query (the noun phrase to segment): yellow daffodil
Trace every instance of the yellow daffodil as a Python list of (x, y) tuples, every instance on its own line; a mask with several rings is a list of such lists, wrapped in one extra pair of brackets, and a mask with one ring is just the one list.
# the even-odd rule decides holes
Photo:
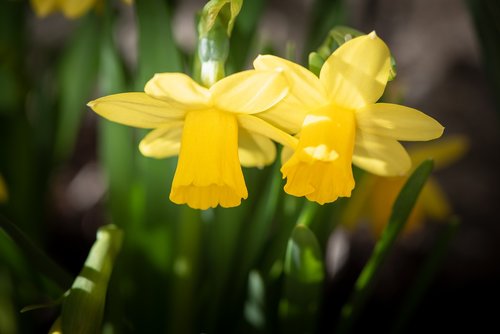
[[(360, 183), (360, 189), (356, 192), (346, 208), (342, 221), (346, 225), (353, 227), (362, 222), (367, 222), (371, 227), (375, 235), (380, 235), (386, 225), (391, 213), (392, 206), (408, 177), (380, 177), (373, 175), (365, 175)], [(404, 233), (411, 233), (421, 227), (427, 218), (437, 221), (444, 221), (451, 216), (452, 210), (445, 193), (434, 178), (430, 178), (425, 185), (408, 220)], [(459, 160), (466, 153), (468, 146), (468, 141), (462, 136), (445, 138), (435, 143), (417, 145), (409, 149), (410, 156), (414, 166), (418, 166), (424, 159), (430, 158), (434, 160), (436, 169), (445, 168)]]
[(127, 93), (112, 95), (100, 98), (88, 104), (95, 112), (110, 120), (134, 127), (154, 129), (141, 141), (139, 148), (142, 154), (149, 157), (163, 158), (179, 154), (178, 162), (169, 199), (178, 204), (188, 204), (191, 208), (205, 209), (219, 205), (223, 207), (233, 207), (239, 205), (242, 198), (247, 199), (247, 191), (240, 164), (247, 167), (262, 167), (274, 161), (277, 150), (270, 138), (286, 145), (296, 146), (296, 139), (272, 124), (279, 125), (281, 119), (274, 113), (265, 112), (283, 99), (288, 92), (288, 83), (281, 70), (261, 71), (250, 70), (228, 76), (217, 82), (209, 88), (202, 87), (186, 75), (179, 73), (167, 73), (157, 74), (145, 85), (145, 93)]
[(273, 56), (259, 56), (254, 62), (254, 67), (259, 70), (282, 68), (292, 84), (291, 94), (271, 111), (284, 116), (288, 110), (294, 116), (289, 119), (291, 129), (296, 128), (298, 119), (302, 121), (302, 128), (298, 145), (293, 154), (282, 167), (283, 178), (288, 178), (284, 189), (287, 193), (297, 196), (304, 196), (321, 204), (334, 201), (339, 197), (349, 197), (355, 184), (352, 173), (352, 163), (372, 173), (383, 176), (391, 176), (404, 175), (410, 169), (411, 161), (406, 151), (398, 141), (419, 141), (437, 138), (442, 135), (443, 127), (436, 121), (417, 110), (394, 104), (376, 103), (383, 93), (388, 80), (390, 69), (390, 53), (385, 43), (373, 32), (367, 35), (352, 39), (341, 46), (325, 61), (318, 78), (306, 69), (292, 62)]

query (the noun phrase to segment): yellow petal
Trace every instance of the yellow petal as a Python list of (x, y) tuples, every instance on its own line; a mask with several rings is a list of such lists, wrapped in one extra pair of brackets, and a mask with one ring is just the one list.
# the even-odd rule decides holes
[(147, 134), (139, 144), (139, 149), (144, 156), (161, 159), (179, 154), (182, 131), (183, 122), (179, 121), (175, 121), (165, 126), (153, 130)]
[(370, 133), (376, 135), (403, 141), (424, 141), (434, 139), (440, 137), (444, 130), (443, 126), (434, 119), (415, 109), (395, 104), (381, 103), (370, 104), (360, 109), (356, 110), (356, 118), (358, 127), (365, 133)]
[(260, 113), (272, 107), (286, 96), (288, 92), (288, 83), (282, 71), (264, 71), (248, 70), (231, 75), (215, 83), (210, 89), (212, 93), (213, 102), (216, 107), (221, 110), (237, 113), (250, 114)]
[(395, 140), (357, 131), (353, 158), (352, 160), (355, 165), (371, 173), (382, 176), (401, 176), (406, 174), (411, 167), (411, 161), (409, 155), (401, 144)]
[(44, 17), (48, 15), (57, 10), (57, 0), (31, 0), (31, 4), (37, 16), (42, 17)]
[(292, 156), (294, 152), (294, 151), (291, 147), (287, 146), (283, 146), (281, 152), (281, 163), (282, 165), (286, 163)]
[[(407, 177), (377, 177), (374, 185), (370, 194), (368, 206), (372, 227), (376, 237), (380, 236), (387, 224), (391, 214), (393, 205), (402, 188), (407, 180)], [(420, 229), (425, 221), (425, 215), (420, 196), (415, 205), (411, 213), (405, 226), (404, 234), (407, 235)]]
[(351, 230), (361, 224), (366, 223), (367, 213), (367, 208), (369, 204), (369, 201), (375, 199), (375, 194), (372, 193), (379, 177), (368, 173), (362, 173), (356, 180), (356, 188), (354, 189), (350, 198), (346, 203), (339, 220), (342, 224), (344, 226)]
[(329, 106), (316, 110), (315, 114), (309, 114), (305, 120), (296, 151), (288, 161), (281, 168), (283, 178), (288, 178), (284, 190), (289, 194), (296, 196), (304, 196), (308, 199), (322, 204), (335, 201), (339, 197), (349, 197), (354, 186), (351, 162), (353, 152), (355, 132), (355, 125), (354, 112), (342, 109), (333, 109)]
[(372, 176), (374, 180), (369, 195), (367, 206), (367, 210), (369, 214), (369, 222), (376, 237), (380, 236), (386, 226), (392, 211), (392, 207), (400, 191), (407, 180), (407, 177), (382, 177)]
[(336, 104), (349, 109), (357, 109), (369, 104), (374, 103), (380, 98), (383, 93), (389, 76), (390, 66), (390, 55), (389, 50), (383, 41), (373, 32), (371, 34), (355, 38), (339, 47), (326, 61), (323, 66), (320, 73), (320, 78), (332, 103)]
[(224, 207), (231, 207), (238, 206), (243, 198), (247, 198), (247, 191), (238, 157), (238, 125), (235, 115), (213, 109), (213, 110), (194, 111), (187, 113), (183, 130), (180, 153), (177, 167), (173, 181), (170, 198), (174, 203), (181, 204), (185, 203), (192, 208), (199, 209), (206, 209), (220, 205)]
[(244, 129), (239, 129), (239, 134), (238, 141), (239, 145), (238, 154), (241, 165), (245, 167), (254, 167), (261, 168), (272, 163), (275, 159), (276, 155), (276, 145), (269, 139), (261, 135), (250, 133)]
[(452, 210), (446, 195), (434, 178), (430, 178), (426, 183), (422, 191), (420, 198), (422, 202), (423, 208), (428, 216), (435, 220), (440, 221), (444, 221), (450, 217)]
[(251, 133), (258, 134), (271, 139), (283, 145), (288, 146), (295, 148), (297, 144), (298, 140), (292, 136), (268, 123), (258, 117), (251, 115), (239, 114), (241, 115), (237, 115), (238, 122), (240, 126)]
[(305, 68), (295, 63), (276, 56), (268, 55), (260, 55), (252, 62), (256, 70), (274, 70), (283, 69), (287, 79), (291, 84), (290, 92), (287, 98), (293, 95), (296, 99), (296, 103), (298, 103), (302, 106), (307, 106), (316, 107), (327, 103), (325, 90), (320, 80), (311, 72)]
[(142, 128), (155, 128), (166, 124), (171, 121), (181, 120), (185, 114), (184, 110), (174, 108), (164, 101), (150, 97), (144, 93), (123, 93), (121, 94), (116, 94), (103, 97), (88, 103), (88, 106), (101, 116), (115, 122), (126, 125)]
[(275, 127), (279, 128), (290, 134), (295, 134), (300, 132), (301, 126), (306, 115), (307, 115), (308, 109), (304, 108), (297, 108), (295, 103), (291, 104), (287, 103), (291, 100), (282, 100), (282, 101), (270, 109), (264, 112), (258, 114), (258, 117), (269, 123)]
[(210, 96), (208, 89), (199, 85), (187, 75), (180, 73), (157, 73), (146, 83), (145, 90), (146, 94), (165, 101), (177, 108), (185, 110), (195, 110), (206, 109), (209, 104)]
[(414, 165), (419, 165), (423, 160), (431, 158), (434, 160), (434, 165), (436, 169), (446, 168), (460, 159), (465, 155), (469, 148), (469, 141), (465, 136), (455, 135), (457, 136), (444, 137), (437, 141), (415, 145), (408, 150)]
[(283, 69), (285, 75), (291, 86), (289, 94), (279, 103), (269, 110), (262, 113), (259, 117), (278, 127), (290, 133), (299, 133), (303, 121), (308, 111), (317, 107), (328, 103), (323, 85), (315, 75), (303, 67), (290, 61), (271, 55), (260, 55), (254, 61), (254, 67), (258, 70), (272, 70)]
[(71, 18), (76, 18), (81, 16), (87, 13), (95, 4), (96, 0), (66, 0), (64, 1), (60, 1), (60, 6), (63, 13), (66, 17)]

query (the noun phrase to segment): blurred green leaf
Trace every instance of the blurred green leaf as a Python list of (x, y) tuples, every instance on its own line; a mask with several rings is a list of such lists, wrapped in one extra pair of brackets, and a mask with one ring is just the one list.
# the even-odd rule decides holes
[(7, 1), (0, 2), (0, 115), (15, 113), (23, 102), (24, 89), (23, 84), (23, 56), (25, 40), (24, 19), (25, 8), (21, 2)]
[(60, 93), (59, 118), (56, 136), (55, 151), (56, 159), (63, 159), (68, 156), (73, 148), (79, 129), (83, 114), (86, 110), (86, 105), (89, 100), (91, 91), (95, 83), (98, 68), (100, 39), (99, 30), (99, 23), (95, 15), (87, 15), (80, 23), (79, 27), (69, 42), (61, 60), (58, 75), (59, 87)]
[(250, 269), (255, 266), (259, 255), (261, 255), (264, 249), (264, 246), (268, 240), (272, 227), (273, 219), (277, 216), (279, 198), (282, 192), (281, 183), (280, 162), (276, 161), (273, 166), (272, 170), (265, 183), (265, 186), (262, 191), (262, 195), (257, 199), (258, 201), (252, 215), (251, 223), (242, 227), (241, 244), (243, 251), (238, 258), (238, 269), (236, 277), (237, 282), (245, 282)]
[[(169, 201), (169, 193), (176, 165), (176, 158), (159, 160), (145, 157), (136, 153), (134, 164), (137, 168), (136, 177), (128, 183), (132, 185), (130, 208), (131, 224), (127, 227), (134, 232), (129, 232), (130, 242), (134, 248), (130, 254), (142, 254), (150, 265), (140, 273), (128, 273), (133, 281), (138, 279), (145, 284), (137, 288), (142, 292), (135, 295), (131, 301), (139, 300), (161, 306), (153, 308), (149, 312), (129, 314), (138, 328), (146, 328), (153, 332), (166, 332), (168, 327), (179, 328), (171, 321), (184, 322), (185, 318), (172, 318), (173, 313), (171, 299), (176, 293), (171, 275), (174, 264), (175, 223), (183, 223), (180, 207)], [(136, 14), (138, 33), (138, 65), (134, 86), (136, 91), (143, 91), (145, 83), (156, 73), (169, 72), (182, 72), (183, 64), (172, 34), (172, 16), (168, 2), (161, 0), (142, 0), (134, 2)], [(135, 134), (136, 144), (148, 131), (139, 130)]]
[(500, 42), (500, 26), (499, 22), (500, 12), (500, 2), (496, 0), (466, 0), (470, 13), (474, 22), (482, 51), (483, 65), (486, 71), (485, 72), (493, 88), (493, 97), (496, 98), (497, 109), (500, 113)]
[(201, 263), (200, 258), (201, 254), (202, 227), (202, 223), (199, 210), (194, 210), (186, 206), (180, 208), (182, 213), (177, 225), (176, 238), (174, 248), (173, 270), (171, 284), (172, 297), (169, 299), (170, 303), (170, 311), (168, 317), (169, 332), (174, 333), (191, 333), (196, 332), (197, 328), (193, 320), (196, 316), (198, 302), (197, 293), (197, 288), (199, 284)]
[(392, 333), (404, 333), (407, 325), (413, 314), (438, 271), (446, 255), (450, 245), (456, 234), (460, 225), (458, 218), (453, 218), (444, 228), (439, 235), (437, 240), (431, 249), (424, 263), (418, 273), (414, 278), (413, 283), (404, 299), (403, 305), (399, 308), (399, 312), (393, 327), (392, 329)]
[(71, 284), (72, 280), (71, 276), (66, 271), (60, 267), (29, 239), (18, 227), (0, 214), (0, 228), (14, 241), (25, 256), (29, 260), (30, 264), (37, 268), (40, 272), (53, 281), (63, 289), (65, 289)]
[(233, 29), (230, 40), (230, 47), (227, 65), (227, 70), (229, 74), (243, 69), (247, 64), (248, 58), (249, 56), (253, 57), (258, 55), (259, 50), (253, 47), (255, 43), (254, 41), (257, 30), (257, 25), (262, 14), (265, 4), (265, 0), (254, 0), (244, 2)]
[(312, 24), (309, 25), (308, 38), (306, 38), (306, 44), (305, 51), (318, 48), (324, 38), (328, 33), (332, 27), (346, 23), (346, 8), (344, 0), (315, 0), (312, 9), (310, 21)]
[[(102, 164), (108, 185), (108, 204), (114, 221), (125, 227), (130, 220), (131, 181), (134, 177), (134, 158), (138, 150), (134, 140), (134, 131), (129, 127), (111, 122), (103, 118), (99, 118), (98, 132), (99, 136), (99, 157)], [(100, 95), (106, 95), (124, 92), (126, 87), (124, 67), (113, 40), (114, 30), (113, 31), (114, 22), (111, 9), (107, 6), (101, 37), (98, 80)]]
[(284, 273), (284, 288), (279, 307), (279, 312), (281, 320), (281, 327), (284, 333), (314, 333), (316, 324), (324, 277), (324, 264), (318, 241), (313, 233), (304, 225), (297, 225), (294, 229), (288, 243), (285, 260)]
[(90, 251), (83, 268), (71, 287), (66, 294), (63, 302), (61, 318), (62, 330), (63, 333), (81, 333), (83, 334), (100, 333), (106, 297), (106, 293), (110, 276), (112, 271), (115, 259), (120, 250), (123, 238), (123, 232), (114, 225), (107, 225), (100, 228), (97, 233), (97, 238)]
[(0, 329), (0, 333), (17, 333), (17, 310), (14, 309), (14, 302), (13, 286), (11, 278), (7, 271), (6, 271), (0, 266)]
[(138, 59), (138, 73), (136, 79), (136, 89), (142, 91), (147, 81), (156, 73), (182, 71), (182, 65), (181, 59), (173, 38), (171, 26), (171, 16), (170, 11), (165, 2), (160, 0), (143, 0), (135, 2), (138, 28), (138, 48), (139, 52)]
[(376, 277), (386, 258), (393, 246), (397, 237), (404, 227), (409, 216), (425, 183), (432, 171), (433, 167), (433, 160), (425, 160), (416, 169), (405, 184), (399, 194), (393, 206), (392, 212), (389, 221), (380, 238), (377, 242), (370, 258), (364, 267), (356, 282), (348, 303), (342, 307), (341, 318), (336, 332), (342, 334), (348, 333), (359, 316), (362, 311), (367, 300), (371, 293)]
[(262, 276), (259, 272), (253, 270), (249, 273), (248, 278), (248, 283), (247, 290), (248, 297), (245, 303), (244, 311), (245, 320), (255, 328), (261, 329), (265, 327), (266, 321), (265, 296), (266, 292), (264, 282)]

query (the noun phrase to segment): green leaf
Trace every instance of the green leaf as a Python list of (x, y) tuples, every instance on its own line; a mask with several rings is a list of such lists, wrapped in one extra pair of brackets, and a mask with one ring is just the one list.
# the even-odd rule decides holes
[(83, 268), (71, 287), (66, 293), (62, 308), (61, 321), (63, 333), (80, 333), (85, 334), (100, 333), (105, 303), (107, 287), (114, 263), (116, 257), (120, 251), (123, 238), (123, 232), (114, 225), (107, 225), (100, 228), (97, 233), (97, 238), (90, 251)]
[(64, 53), (58, 75), (60, 93), (59, 120), (56, 134), (55, 155), (57, 159), (64, 159), (72, 150), (78, 133), (83, 114), (87, 110), (86, 106), (97, 75), (99, 52), (99, 25), (94, 15), (87, 15), (82, 21), (70, 43)]
[(304, 225), (297, 225), (294, 229), (288, 243), (285, 259), (284, 274), (284, 288), (281, 300), (279, 306), (279, 313), (281, 320), (283, 332), (288, 333), (292, 332), (301, 333), (313, 333), (320, 301), (324, 277), (324, 265), (318, 241), (313, 233)]
[(341, 317), (336, 333), (344, 334), (350, 331), (354, 323), (361, 313), (367, 300), (370, 295), (378, 273), (394, 244), (397, 237), (404, 227), (409, 216), (426, 181), (433, 169), (433, 160), (426, 160), (419, 165), (403, 187), (394, 204), (389, 221), (380, 238), (377, 242), (371, 256), (362, 271), (356, 282), (348, 303), (342, 308)]
[(139, 52), (138, 59), (138, 72), (136, 86), (137, 90), (143, 90), (145, 84), (155, 73), (168, 72), (173, 72), (182, 70), (182, 62), (173, 37), (171, 26), (171, 18), (170, 11), (165, 2), (160, 0), (143, 0), (139, 1), (135, 1), (135, 6), (137, 15), (138, 33), (138, 48)]

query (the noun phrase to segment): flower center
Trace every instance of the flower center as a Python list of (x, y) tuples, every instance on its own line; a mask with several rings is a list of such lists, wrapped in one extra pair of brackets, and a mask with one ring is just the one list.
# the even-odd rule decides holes
[(284, 189), (289, 194), (297, 196), (305, 196), (310, 200), (315, 201), (321, 204), (334, 201), (339, 197), (350, 196), (354, 183), (351, 166), (355, 135), (355, 116), (354, 111), (328, 105), (319, 108), (308, 114), (304, 121), (297, 149), (290, 159), (282, 166), (283, 177), (288, 179)]
[(173, 182), (170, 199), (177, 204), (188, 204), (191, 208), (205, 209), (219, 205), (226, 207), (233, 207), (240, 204), (242, 198), (247, 198), (247, 191), (238, 157), (238, 127), (237, 120), (234, 115), (213, 109), (194, 111), (187, 113), (184, 126), (178, 163)]

